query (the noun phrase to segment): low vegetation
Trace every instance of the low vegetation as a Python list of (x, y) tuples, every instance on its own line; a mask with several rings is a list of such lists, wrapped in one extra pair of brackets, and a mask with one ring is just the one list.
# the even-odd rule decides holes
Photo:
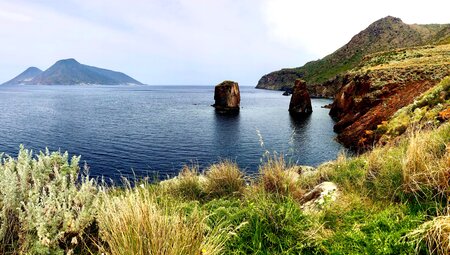
[[(17, 158), (3, 156), (0, 166), (0, 254), (356, 254), (448, 254), (450, 250), (449, 239), (450, 235), (448, 201), (450, 170), (450, 122), (429, 130), (423, 129), (398, 138), (396, 142), (356, 157), (351, 157), (341, 154), (336, 161), (324, 163), (314, 171), (302, 172), (301, 167), (288, 165), (280, 155), (269, 156), (261, 165), (259, 175), (250, 178), (245, 176), (234, 162), (224, 161), (214, 164), (201, 172), (197, 166), (186, 166), (176, 178), (156, 183), (138, 182), (120, 187), (109, 187), (95, 182), (85, 173), (80, 173), (78, 157), (69, 158), (68, 154), (44, 152), (33, 157), (33, 153), (22, 148)], [(338, 185), (337, 201), (326, 199), (318, 211), (303, 210), (303, 195), (325, 180)]]
[(450, 44), (432, 45), (417, 47), (403, 48), (389, 51), (385, 51), (367, 55), (363, 59), (358, 66), (348, 72), (348, 74), (355, 75), (355, 74), (362, 75), (367, 74), (370, 78), (372, 87), (379, 89), (387, 84), (401, 84), (407, 82), (417, 82), (429, 80), (439, 81), (446, 77), (450, 72)]

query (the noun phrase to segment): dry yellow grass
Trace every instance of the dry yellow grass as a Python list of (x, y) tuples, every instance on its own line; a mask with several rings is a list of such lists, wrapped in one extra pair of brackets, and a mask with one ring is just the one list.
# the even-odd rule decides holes
[(243, 172), (241, 171), (236, 163), (226, 160), (221, 162), (211, 165), (205, 174), (206, 178), (205, 192), (212, 197), (235, 196), (241, 195), (245, 187), (245, 181)]
[(449, 161), (450, 155), (447, 144), (438, 136), (434, 136), (430, 133), (423, 133), (419, 135), (412, 133), (410, 140), (402, 166), (404, 189), (407, 192), (412, 192), (414, 193), (424, 191), (424, 189), (429, 189), (434, 190), (440, 193), (448, 193), (449, 189), (450, 169)]
[(97, 220), (99, 224), (101, 238), (105, 244), (100, 250), (112, 255), (118, 254), (123, 255), (129, 254), (138, 255), (150, 254), (155, 255), (175, 255), (184, 254), (188, 255), (209, 254), (220, 254), (227, 236), (224, 230), (208, 230), (205, 222), (207, 217), (195, 208), (188, 214), (183, 210), (182, 203), (162, 198), (152, 191), (145, 186), (129, 189), (122, 195), (114, 197), (104, 192), (103, 201)]
[(273, 157), (269, 157), (266, 163), (260, 167), (260, 183), (266, 192), (287, 196), (290, 195), (297, 199), (301, 198), (305, 192), (301, 187), (299, 181), (299, 174), (295, 170), (295, 168), (289, 167), (286, 163), (282, 155), (279, 156), (275, 155)]
[(420, 254), (420, 246), (422, 243), (426, 245), (428, 249), (429, 254), (445, 255), (450, 254), (450, 218), (449, 214), (444, 216), (439, 216), (423, 224), (416, 230), (408, 235), (407, 236), (411, 241), (417, 243), (416, 250), (417, 254)]
[(450, 66), (450, 44), (443, 44), (445, 45), (427, 46), (395, 50), (393, 51), (376, 53), (366, 56), (367, 60), (364, 67), (360, 71), (387, 69), (396, 68), (408, 68), (422, 66)]

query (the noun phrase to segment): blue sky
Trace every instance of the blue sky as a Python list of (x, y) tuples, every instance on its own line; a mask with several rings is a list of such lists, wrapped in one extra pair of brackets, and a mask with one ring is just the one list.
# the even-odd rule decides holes
[(163, 85), (183, 84), (190, 85), (214, 85), (226, 79), (236, 80), (239, 84), (254, 86), (263, 74), (286, 67), (302, 66), (307, 61), (318, 59), (332, 52), (350, 40), (352, 36), (377, 19), (390, 15), (402, 18), (405, 23), (450, 23), (448, 12), (450, 5), (447, 0), (407, 1), (394, 1), (390, 0), (368, 1), (344, 0), (339, 1), (327, 0), (302, 1), (298, 0), (108, 0), (38, 0), (34, 1), (16, 0), (12, 1), (0, 0), (0, 83), (9, 79), (31, 66), (35, 66), (44, 70), (61, 58), (75, 58), (82, 63), (124, 72), (144, 83)]

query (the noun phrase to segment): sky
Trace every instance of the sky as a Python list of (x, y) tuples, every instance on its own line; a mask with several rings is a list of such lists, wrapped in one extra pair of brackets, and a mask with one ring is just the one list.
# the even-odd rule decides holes
[(349, 0), (173, 0), (0, 0), (0, 83), (9, 80), (32, 65), (44, 70), (60, 59), (75, 58), (81, 63), (123, 72), (144, 83), (154, 85), (213, 85), (225, 80), (233, 80), (242, 85), (255, 86), (262, 75), (283, 68), (300, 66), (309, 61), (319, 59), (331, 53), (346, 43), (356, 34), (375, 21), (388, 15), (399, 17), (407, 24), (450, 23), (450, 0), (379, 0), (375, 1)]

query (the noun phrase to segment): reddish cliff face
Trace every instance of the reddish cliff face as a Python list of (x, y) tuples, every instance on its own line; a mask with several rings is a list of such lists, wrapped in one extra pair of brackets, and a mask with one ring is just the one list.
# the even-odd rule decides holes
[(381, 122), (387, 120), (399, 109), (412, 103), (414, 99), (438, 83), (440, 79), (441, 75), (434, 76), (432, 72), (428, 72), (428, 70), (414, 70), (415, 76), (402, 75), (402, 81), (391, 82), (383, 86), (374, 86), (374, 80), (377, 80), (377, 73), (366, 75), (347, 76), (344, 80), (345, 83), (336, 96), (330, 111), (330, 115), (338, 120), (333, 129), (339, 133), (338, 140), (347, 147), (357, 150), (364, 150), (372, 147), (379, 138), (374, 131)]
[(300, 79), (295, 80), (295, 84), (293, 89), (293, 93), (291, 98), (289, 107), (289, 111), (292, 116), (300, 117), (308, 115), (312, 113), (312, 108), (311, 101), (306, 85), (305, 81), (304, 81)]
[(400, 109), (414, 102), (416, 98), (432, 87), (436, 86), (440, 81), (450, 74), (450, 43), (436, 46), (431, 45), (427, 46), (400, 49), (392, 51), (381, 52), (365, 56), (361, 65), (349, 72), (342, 78), (335, 78), (335, 84), (341, 83), (339, 91), (336, 95), (329, 114), (338, 121), (335, 125), (334, 130), (339, 133), (338, 140), (346, 146), (358, 150), (364, 150), (372, 147), (378, 140), (380, 135), (376, 130), (378, 125), (387, 120)]

